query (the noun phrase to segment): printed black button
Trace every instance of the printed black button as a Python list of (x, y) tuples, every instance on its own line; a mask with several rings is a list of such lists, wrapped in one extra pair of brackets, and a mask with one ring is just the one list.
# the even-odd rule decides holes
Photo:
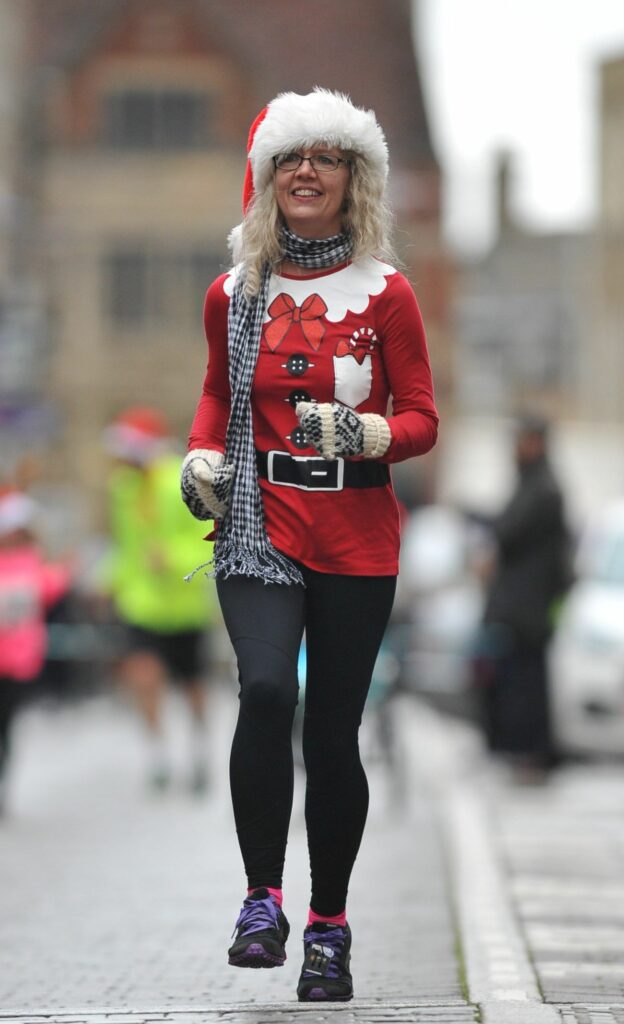
[(287, 363), (285, 364), (289, 373), (295, 376), (303, 375), (309, 366), (309, 360), (305, 354), (294, 354), (289, 357)]
[(305, 448), (309, 446), (304, 436), (302, 428), (298, 425), (291, 433), (289, 438), (293, 445), (298, 448)]
[(308, 392), (304, 390), (299, 390), (295, 389), (289, 394), (288, 400), (292, 407), (295, 408), (298, 402), (308, 402), (312, 400)]

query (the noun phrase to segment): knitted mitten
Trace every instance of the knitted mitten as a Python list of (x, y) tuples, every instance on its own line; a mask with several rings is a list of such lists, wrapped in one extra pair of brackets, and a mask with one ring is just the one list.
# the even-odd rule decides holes
[(214, 450), (202, 449), (194, 449), (187, 453), (182, 465), (181, 478), (182, 497), (192, 514), (200, 520), (213, 519), (223, 519), (227, 513), (234, 466), (225, 463), (223, 454)]
[(362, 455), (367, 458), (378, 458), (385, 454), (392, 440), (391, 430), (387, 420), (378, 414), (370, 413), (360, 414), (348, 407), (337, 403), (322, 403), (298, 402), (296, 408), (296, 413), (299, 419), (305, 438), (309, 445), (315, 448), (327, 459), (334, 459), (337, 455), (354, 456)]

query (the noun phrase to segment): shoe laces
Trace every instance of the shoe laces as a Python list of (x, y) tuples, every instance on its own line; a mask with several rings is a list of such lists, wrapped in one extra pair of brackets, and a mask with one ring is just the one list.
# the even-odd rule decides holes
[(320, 973), (329, 978), (340, 978), (340, 966), (339, 961), (343, 950), (347, 932), (340, 925), (327, 930), (317, 931), (313, 929), (306, 930), (305, 937), (307, 967), (313, 968), (311, 973)]
[(278, 927), (278, 915), (279, 909), (273, 898), (270, 895), (264, 898), (246, 898), (235, 925), (233, 935), (239, 930), (241, 934), (245, 934)]

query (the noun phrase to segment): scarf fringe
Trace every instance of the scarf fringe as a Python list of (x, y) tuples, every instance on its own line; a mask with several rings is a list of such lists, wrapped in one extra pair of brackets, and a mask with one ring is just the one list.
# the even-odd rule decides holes
[(218, 578), (225, 579), (232, 575), (241, 575), (261, 578), (265, 583), (296, 584), (305, 586), (302, 574), (293, 562), (274, 548), (269, 540), (256, 550), (243, 547), (227, 538), (223, 541), (214, 557), (215, 574)]
[(280, 553), (270, 544), (261, 551), (250, 551), (226, 542), (219, 553), (184, 576), (185, 582), (190, 582), (196, 574), (211, 566), (211, 571), (205, 573), (206, 577), (225, 579), (233, 575), (240, 575), (260, 578), (266, 583), (273, 583), (289, 585), (296, 584), (306, 586), (302, 574), (292, 561)]
[[(212, 566), (214, 562), (214, 559), (211, 559), (198, 566), (190, 572), (183, 577), (184, 582), (190, 582), (194, 577), (197, 573), (209, 566)], [(212, 578), (215, 576), (214, 569), (213, 571), (205, 573), (206, 577)]]

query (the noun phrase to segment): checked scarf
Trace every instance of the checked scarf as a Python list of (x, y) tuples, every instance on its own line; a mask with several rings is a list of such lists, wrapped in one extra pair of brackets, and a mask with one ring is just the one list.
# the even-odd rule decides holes
[[(226, 438), (225, 462), (235, 465), (228, 513), (219, 525), (214, 554), (214, 575), (221, 579), (236, 574), (258, 577), (266, 582), (303, 584), (302, 574), (294, 563), (275, 549), (266, 533), (261, 491), (258, 483), (250, 396), (266, 312), (271, 266), (264, 266), (259, 293), (248, 301), (244, 295), (244, 273), (239, 274), (230, 302), (228, 316), (228, 350), (231, 393), (231, 409)], [(326, 239), (310, 240), (298, 237), (284, 226), (281, 237), (284, 258), (300, 266), (311, 269), (329, 268), (347, 260), (352, 252), (352, 242), (349, 234), (339, 234)]]

